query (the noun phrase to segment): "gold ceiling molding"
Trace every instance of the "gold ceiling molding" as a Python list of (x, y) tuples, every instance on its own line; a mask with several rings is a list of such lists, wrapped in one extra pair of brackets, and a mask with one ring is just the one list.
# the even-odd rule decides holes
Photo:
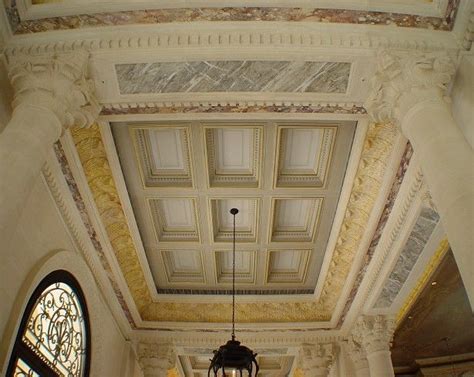
[(402, 321), (408, 313), (421, 293), (423, 289), (426, 285), (428, 280), (433, 274), (440, 264), (450, 247), (447, 238), (446, 238), (441, 241), (432, 257), (431, 258), (421, 277), (420, 277), (415, 286), (410, 293), (398, 313), (396, 319), (396, 327), (398, 328)]
[[(397, 132), (395, 126), (388, 124), (372, 124), (368, 129), (362, 153), (345, 216), (319, 301), (313, 302), (241, 303), (236, 306), (237, 321), (241, 323), (292, 322), (306, 322), (329, 321), (343, 288), (380, 189)], [(102, 140), (99, 125), (94, 125), (89, 128), (74, 128), (71, 132), (87, 180), (103, 223), (123, 274), (142, 319), (146, 321), (203, 322), (226, 323), (231, 315), (231, 305), (220, 303), (174, 303), (154, 302), (148, 288), (122, 207)]]

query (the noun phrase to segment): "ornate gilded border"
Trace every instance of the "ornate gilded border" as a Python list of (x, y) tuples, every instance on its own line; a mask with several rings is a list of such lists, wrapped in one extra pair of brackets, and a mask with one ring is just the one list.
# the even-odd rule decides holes
[[(259, 323), (270, 322), (277, 323), (329, 321), (341, 293), (383, 181), (385, 171), (397, 132), (394, 126), (389, 124), (372, 124), (368, 129), (362, 153), (345, 216), (331, 262), (329, 271), (318, 302), (268, 303), (245, 303), (237, 304), (237, 317), (240, 323)], [(147, 286), (113, 178), (98, 124), (88, 128), (73, 128), (71, 133), (92, 194), (126, 282), (142, 319), (146, 321), (202, 322), (226, 323), (231, 314), (231, 305), (221, 303), (174, 303), (154, 302)]]
[(415, 286), (407, 297), (403, 305), (400, 309), (397, 315), (396, 320), (396, 326), (398, 327), (401, 323), (418, 298), (429, 279), (433, 274), (440, 264), (450, 247), (447, 238), (444, 238), (440, 243), (434, 254), (431, 258), (421, 277), (420, 277)]

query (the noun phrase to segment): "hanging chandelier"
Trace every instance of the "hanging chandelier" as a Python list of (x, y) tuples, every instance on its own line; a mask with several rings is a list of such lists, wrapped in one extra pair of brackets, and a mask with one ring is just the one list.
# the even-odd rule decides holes
[(218, 350), (213, 350), (214, 354), (208, 372), (208, 377), (211, 377), (211, 370), (214, 374), (214, 377), (242, 377), (245, 370), (248, 373), (246, 377), (257, 377), (259, 368), (256, 358), (257, 354), (237, 341), (235, 335), (235, 242), (235, 232), (236, 224), (235, 217), (239, 211), (237, 208), (233, 208), (229, 211), (233, 216), (233, 242), (232, 287), (232, 328), (231, 339), (224, 345), (220, 346)]

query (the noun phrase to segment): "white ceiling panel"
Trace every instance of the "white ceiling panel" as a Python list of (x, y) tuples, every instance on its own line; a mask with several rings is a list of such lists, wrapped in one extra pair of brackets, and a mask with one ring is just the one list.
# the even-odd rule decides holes
[(207, 161), (209, 173), (209, 185), (212, 187), (258, 187), (259, 181), (261, 158), (261, 136), (262, 132), (260, 127), (213, 127), (205, 129), (206, 139)]
[[(235, 261), (236, 283), (255, 283), (255, 261), (256, 257), (255, 252), (249, 251), (236, 251)], [(232, 251), (228, 251), (218, 251), (215, 255), (216, 259), (217, 279), (219, 283), (232, 283)]]
[(162, 252), (163, 260), (169, 282), (204, 282), (204, 277), (201, 253), (195, 250), (163, 250)]
[(187, 198), (169, 198), (165, 199), (150, 199), (149, 203), (158, 239), (162, 241), (199, 241), (199, 234), (198, 230), (195, 200)]
[(269, 252), (269, 263), (267, 281), (270, 283), (300, 283), (304, 282), (306, 275), (308, 262), (310, 251), (308, 250), (273, 250)]
[(330, 167), (330, 159), (336, 135), (336, 128), (332, 127), (285, 127), (279, 127), (279, 145), (278, 149), (279, 153), (276, 181), (276, 187), (322, 187), (326, 185), (327, 173)]
[(191, 187), (193, 183), (192, 179), (189, 144), (189, 131), (187, 127), (172, 128), (163, 126), (154, 128), (144, 127), (133, 127), (131, 131), (133, 135), (134, 147), (137, 156), (143, 183), (145, 187)]
[(318, 220), (322, 204), (322, 198), (306, 198), (302, 199), (294, 198), (287, 198), (285, 199), (274, 199), (274, 205), (273, 224), (271, 238), (272, 242), (291, 241), (310, 242), (315, 238)]
[(230, 209), (235, 208), (239, 208), (239, 213), (236, 217), (236, 240), (239, 242), (256, 242), (257, 232), (258, 199), (240, 198), (242, 199), (226, 199), (212, 199), (211, 201), (213, 228), (213, 238), (215, 242), (232, 242), (233, 217), (230, 213)]

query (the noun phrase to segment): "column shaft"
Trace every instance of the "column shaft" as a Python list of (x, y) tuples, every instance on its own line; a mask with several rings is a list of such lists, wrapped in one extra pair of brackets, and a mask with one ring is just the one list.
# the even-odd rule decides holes
[(438, 211), (452, 249), (472, 307), (474, 308), (474, 184), (474, 153), (455, 121), (448, 106), (443, 101), (421, 102), (411, 109), (403, 119), (401, 124), (402, 130), (412, 144), (417, 155), (429, 190)]
[(387, 349), (383, 351), (377, 351), (367, 355), (368, 363), (369, 364), (370, 376), (383, 377), (394, 377), (394, 371), (391, 359), (391, 353)]
[(24, 203), (27, 199), (44, 163), (48, 152), (61, 133), (62, 125), (54, 112), (44, 107), (26, 104), (17, 106), (13, 112), (12, 117), (4, 131), (0, 136), (0, 238), (4, 244), (8, 242), (15, 228), (22, 211)]

